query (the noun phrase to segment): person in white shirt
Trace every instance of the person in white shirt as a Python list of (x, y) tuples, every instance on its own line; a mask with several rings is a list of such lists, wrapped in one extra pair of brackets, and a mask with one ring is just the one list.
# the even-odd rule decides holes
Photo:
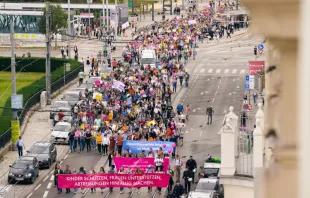
[(109, 137), (108, 139), (107, 134), (104, 134), (103, 138), (102, 139), (102, 144), (103, 152), (103, 156), (107, 155), (108, 153), (108, 146), (110, 142)]
[(156, 156), (156, 157), (154, 161), (156, 167), (155, 171), (162, 170), (163, 168), (163, 162), (164, 162), (160, 155)]
[(23, 156), (23, 149), (25, 149), (25, 146), (23, 140), (22, 141), (21, 136), (19, 136), (19, 138), (16, 143), (16, 146), (18, 150), (18, 154), (20, 158), (21, 157)]

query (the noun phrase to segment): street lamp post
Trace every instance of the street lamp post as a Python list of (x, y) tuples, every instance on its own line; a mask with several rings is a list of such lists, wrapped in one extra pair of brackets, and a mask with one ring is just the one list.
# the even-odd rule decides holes
[(68, 57), (70, 60), (71, 56), (71, 45), (70, 41), (71, 37), (71, 29), (70, 14), (70, 0), (68, 0)]
[(88, 27), (89, 25), (88, 29), (88, 33), (89, 41), (91, 39), (91, 35), (90, 30), (91, 30), (90, 25), (90, 3), (91, 5), (93, 1), (91, 0), (87, 0), (88, 6)]
[(116, 40), (117, 35), (118, 21), (118, 17), (119, 17), (118, 13), (117, 0), (115, 0), (115, 31), (114, 29), (115, 33), (114, 35), (116, 36), (114, 36)]

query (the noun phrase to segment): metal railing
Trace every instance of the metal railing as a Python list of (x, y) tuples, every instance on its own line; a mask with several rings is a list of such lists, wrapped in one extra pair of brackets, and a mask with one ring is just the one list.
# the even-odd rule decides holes
[[(77, 77), (79, 72), (80, 72), (80, 69), (84, 67), (83, 66), (81, 63), (80, 67), (77, 68), (69, 73), (65, 75), (65, 84), (64, 81), (64, 77), (61, 78), (57, 80), (51, 84), (51, 92), (53, 93), (55, 92), (64, 86), (69, 83)], [(40, 95), (42, 91), (45, 91), (45, 88), (34, 94), (26, 101), (24, 105), (24, 109), (19, 113), (18, 117), (20, 124), (21, 127), (27, 114), (32, 107), (40, 102)], [(8, 143), (11, 141), (11, 128), (10, 128), (0, 136), (0, 148), (2, 148)]]
[(241, 121), (242, 117), (240, 115), (240, 120), (239, 121), (240, 125), (239, 129), (236, 134), (237, 154), (237, 156), (235, 160), (236, 170), (236, 174), (243, 175), (252, 176), (253, 174), (253, 132), (254, 128), (253, 127), (253, 122), (254, 116), (253, 114), (248, 112), (248, 114), (246, 118), (246, 127), (245, 127), (241, 125)]

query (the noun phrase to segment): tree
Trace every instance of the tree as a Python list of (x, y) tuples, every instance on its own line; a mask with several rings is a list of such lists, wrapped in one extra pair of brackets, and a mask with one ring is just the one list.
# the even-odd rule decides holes
[[(60, 33), (64, 30), (62, 29), (67, 27), (67, 14), (64, 9), (61, 8), (60, 5), (57, 5), (49, 4), (49, 9), (51, 14), (50, 17), (50, 32), (55, 35)], [(46, 8), (45, 6), (42, 10), (44, 14), (43, 15), (40, 20), (38, 25), (39, 29), (39, 32), (43, 34), (46, 34)], [(57, 36), (55, 39), (55, 47), (57, 47)]]

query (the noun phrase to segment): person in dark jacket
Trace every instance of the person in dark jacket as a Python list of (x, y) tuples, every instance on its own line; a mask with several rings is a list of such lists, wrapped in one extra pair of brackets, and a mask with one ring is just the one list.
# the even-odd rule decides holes
[(180, 198), (180, 195), (181, 197), (184, 192), (184, 188), (183, 185), (180, 184), (180, 181), (177, 181), (175, 186), (174, 187), (173, 192), (172, 190), (174, 196), (175, 194), (175, 197)]
[(166, 198), (179, 198), (171, 191), (170, 191)]
[(195, 174), (197, 166), (197, 164), (195, 160), (194, 160), (192, 156), (191, 155), (189, 160), (187, 160), (186, 165), (186, 167), (190, 173), (192, 178), (192, 183), (194, 183)]
[[(66, 165), (66, 167), (63, 173), (66, 174), (71, 174), (71, 170), (69, 169), (69, 165)], [(67, 194), (70, 193), (70, 188), (66, 188), (66, 192)]]
[(58, 176), (59, 174), (63, 174), (63, 170), (61, 169), (59, 165), (57, 166), (56, 167), (56, 168), (54, 172), (54, 175), (55, 179), (58, 192), (59, 195), (62, 191), (62, 189), (58, 187)]
[(190, 192), (191, 186), (191, 181), (193, 180), (192, 175), (188, 168), (185, 168), (187, 169), (183, 172), (183, 176), (185, 187), (185, 194), (188, 194)]

